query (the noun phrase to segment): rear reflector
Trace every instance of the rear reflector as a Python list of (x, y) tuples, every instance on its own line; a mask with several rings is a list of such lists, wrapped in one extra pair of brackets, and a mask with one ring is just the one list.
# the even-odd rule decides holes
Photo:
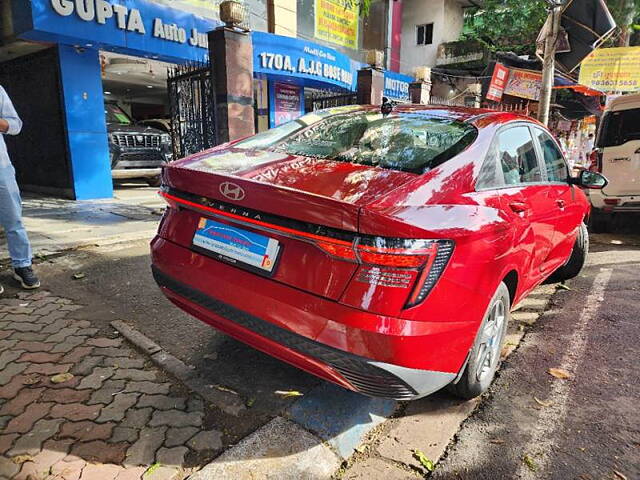
[(620, 198), (607, 198), (603, 200), (606, 205), (610, 205), (615, 206), (620, 204), (621, 200)]

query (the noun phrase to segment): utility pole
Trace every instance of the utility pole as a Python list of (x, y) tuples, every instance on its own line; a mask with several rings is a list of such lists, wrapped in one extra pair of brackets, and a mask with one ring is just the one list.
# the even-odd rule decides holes
[(538, 120), (546, 126), (549, 120), (549, 114), (552, 90), (554, 83), (556, 46), (558, 37), (563, 6), (557, 3), (553, 3), (548, 20), (549, 26), (545, 40), (543, 66), (543, 72), (542, 83), (538, 113)]

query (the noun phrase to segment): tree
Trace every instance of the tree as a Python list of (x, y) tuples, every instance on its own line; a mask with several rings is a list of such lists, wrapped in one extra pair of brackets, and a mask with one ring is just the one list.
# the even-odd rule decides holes
[(622, 47), (630, 45), (630, 41), (634, 28), (634, 22), (640, 15), (640, 0), (608, 0), (607, 4), (611, 12), (615, 19), (620, 31), (616, 44)]

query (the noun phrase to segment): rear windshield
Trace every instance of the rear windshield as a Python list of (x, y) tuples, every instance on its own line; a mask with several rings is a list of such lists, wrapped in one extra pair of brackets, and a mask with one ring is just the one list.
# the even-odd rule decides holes
[(265, 148), (294, 155), (339, 161), (418, 173), (422, 173), (440, 164), (458, 154), (475, 140), (477, 132), (473, 126), (459, 121), (412, 112), (393, 113), (385, 116), (380, 113), (359, 111), (346, 114), (335, 115), (325, 118), (317, 117), (315, 123), (311, 114), (289, 123), (236, 144), (238, 148)]
[(622, 145), (632, 140), (640, 140), (640, 108), (626, 110), (606, 112), (602, 122), (596, 145), (599, 148), (609, 147)]

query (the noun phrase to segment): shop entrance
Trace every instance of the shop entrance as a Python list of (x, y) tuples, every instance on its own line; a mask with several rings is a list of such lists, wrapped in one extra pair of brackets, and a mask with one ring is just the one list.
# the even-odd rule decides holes
[(167, 87), (167, 71), (175, 65), (152, 59), (142, 58), (101, 51), (100, 60), (111, 169), (115, 187), (119, 188), (124, 184), (136, 184), (145, 183), (156, 188), (160, 183), (160, 168), (173, 158), (171, 143)]

